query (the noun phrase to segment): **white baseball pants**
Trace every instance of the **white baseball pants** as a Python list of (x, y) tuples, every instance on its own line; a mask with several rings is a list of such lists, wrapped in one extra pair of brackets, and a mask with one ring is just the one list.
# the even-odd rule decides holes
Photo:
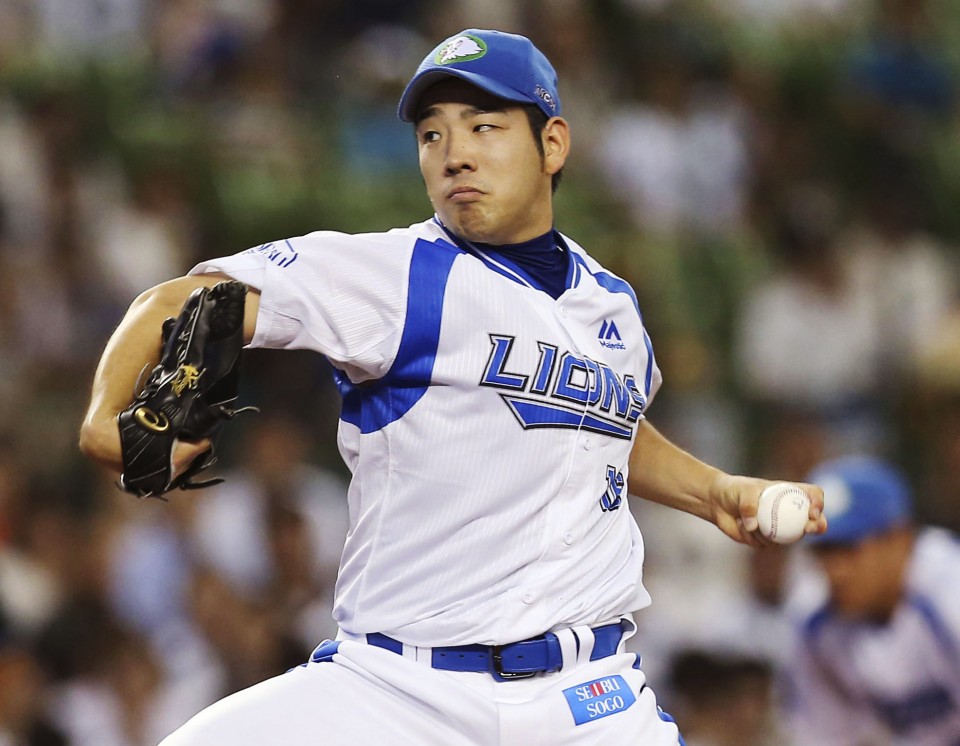
[(635, 654), (622, 652), (591, 662), (589, 646), (565, 649), (563, 669), (525, 679), (497, 681), (488, 673), (438, 671), (425, 662), (431, 658), (405, 647), (402, 655), (357, 641), (343, 640), (323, 662), (312, 662), (230, 696), (208, 707), (163, 741), (161, 746), (352, 746), (363, 744), (388, 744), (398, 746), (580, 746), (587, 744), (633, 744), (640, 746), (683, 746), (676, 725), (660, 711)]

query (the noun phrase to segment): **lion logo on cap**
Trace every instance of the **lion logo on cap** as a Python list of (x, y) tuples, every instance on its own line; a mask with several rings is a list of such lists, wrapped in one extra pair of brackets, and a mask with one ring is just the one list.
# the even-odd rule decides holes
[(438, 50), (435, 58), (436, 64), (448, 64), (473, 60), (483, 56), (487, 51), (487, 46), (483, 40), (473, 35), (460, 35), (446, 42)]

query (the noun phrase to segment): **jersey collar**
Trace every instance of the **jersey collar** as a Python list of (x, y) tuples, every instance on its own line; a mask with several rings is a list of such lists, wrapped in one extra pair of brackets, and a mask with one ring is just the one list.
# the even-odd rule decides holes
[[(521, 285), (535, 290), (542, 291), (536, 280), (521, 268), (515, 265), (509, 265), (471, 242), (458, 236), (443, 223), (436, 213), (431, 219), (457, 247), (479, 260), (489, 269)], [(579, 282), (581, 271), (579, 257), (571, 251), (565, 239), (558, 231), (554, 230), (553, 234), (558, 247), (571, 257), (567, 268), (566, 289), (574, 288)]]

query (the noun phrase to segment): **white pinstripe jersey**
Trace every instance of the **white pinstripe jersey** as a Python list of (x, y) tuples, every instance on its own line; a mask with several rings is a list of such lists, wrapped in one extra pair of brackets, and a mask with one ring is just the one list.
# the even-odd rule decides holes
[(627, 463), (636, 428), (662, 380), (632, 290), (564, 236), (558, 239), (572, 255), (566, 290), (556, 301), (524, 276), (449, 234), (435, 218), (406, 228), (371, 234), (313, 233), (200, 264), (192, 272), (221, 271), (262, 291), (253, 347), (312, 349), (325, 355), (337, 370), (342, 401), (339, 448), (352, 474), (349, 496), (350, 524), (338, 579), (334, 615), (343, 630), (355, 634), (382, 632), (412, 645), (497, 644), (524, 639), (558, 627), (602, 622), (650, 603), (642, 584), (643, 540), (626, 504)]
[(793, 674), (796, 693), (794, 718), (798, 746), (860, 746), (864, 744), (907, 746), (960, 746), (960, 541), (942, 529), (927, 528), (920, 532), (907, 572), (904, 598), (890, 620), (885, 624), (844, 620), (824, 608), (811, 616), (803, 626), (802, 645)]

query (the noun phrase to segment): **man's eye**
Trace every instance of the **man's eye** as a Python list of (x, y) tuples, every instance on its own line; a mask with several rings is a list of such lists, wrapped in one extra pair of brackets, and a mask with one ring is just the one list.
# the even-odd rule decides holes
[(438, 132), (434, 131), (426, 131), (421, 134), (421, 141), (425, 143), (434, 142), (439, 139), (440, 136)]
[(474, 132), (484, 132), (489, 131), (495, 129), (495, 126), (491, 124), (479, 124), (474, 127)]

